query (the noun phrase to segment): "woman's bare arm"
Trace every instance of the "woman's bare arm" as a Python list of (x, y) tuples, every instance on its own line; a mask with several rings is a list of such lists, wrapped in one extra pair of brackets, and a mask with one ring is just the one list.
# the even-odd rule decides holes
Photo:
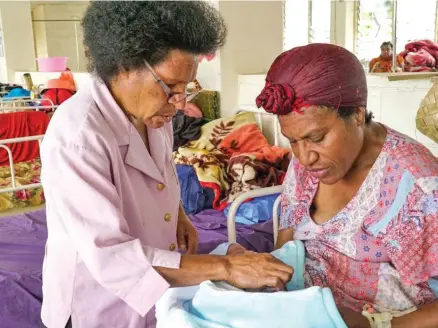
[(398, 318), (394, 318), (392, 321), (392, 328), (434, 328), (438, 327), (438, 301), (427, 305), (422, 306), (416, 311)]
[[(438, 328), (438, 302), (436, 302), (431, 304), (425, 305), (421, 307), (416, 311), (397, 318), (393, 318), (391, 322), (391, 328)], [(370, 326), (369, 322), (360, 312), (356, 312), (352, 310), (345, 308), (338, 308), (340, 313), (347, 326), (353, 328), (369, 328)]]
[(294, 233), (293, 228), (287, 228), (279, 231), (278, 238), (275, 247), (275, 249), (279, 249), (280, 248), (286, 243), (293, 240)]

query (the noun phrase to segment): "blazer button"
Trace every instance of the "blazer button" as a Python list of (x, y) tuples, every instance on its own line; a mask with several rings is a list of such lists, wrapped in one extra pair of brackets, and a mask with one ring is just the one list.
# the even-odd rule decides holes
[(168, 213), (166, 215), (165, 213), (164, 219), (167, 223), (168, 222), (171, 220), (172, 216)]
[(173, 243), (169, 245), (169, 249), (170, 251), (174, 251), (176, 249), (176, 245)]
[(160, 182), (157, 186), (157, 188), (160, 192), (161, 191), (165, 189), (165, 185), (161, 183)]

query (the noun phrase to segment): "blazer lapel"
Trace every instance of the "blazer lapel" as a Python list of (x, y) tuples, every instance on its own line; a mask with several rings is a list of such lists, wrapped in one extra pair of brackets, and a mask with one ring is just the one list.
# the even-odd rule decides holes
[(164, 166), (164, 159), (169, 149), (164, 140), (164, 133), (161, 129), (153, 130), (150, 134), (152, 141), (149, 141), (152, 156), (148, 151), (138, 132), (123, 112), (116, 102), (105, 84), (102, 80), (93, 77), (91, 87), (92, 96), (103, 117), (113, 132), (117, 140), (118, 145), (123, 155), (126, 148), (125, 163), (147, 175), (159, 182), (164, 183), (164, 179), (162, 173)]
[[(161, 173), (153, 159), (149, 153), (143, 141), (133, 126), (131, 126), (130, 136), (130, 140), (125, 158), (125, 163), (158, 181), (158, 182), (165, 183), (165, 182)], [(161, 152), (164, 150), (161, 148)], [(160, 151), (159, 149), (155, 151)]]
[(165, 164), (166, 155), (169, 151), (168, 145), (166, 144), (165, 135), (162, 128), (158, 129), (148, 129), (148, 139), (151, 156), (161, 174), (163, 173)]

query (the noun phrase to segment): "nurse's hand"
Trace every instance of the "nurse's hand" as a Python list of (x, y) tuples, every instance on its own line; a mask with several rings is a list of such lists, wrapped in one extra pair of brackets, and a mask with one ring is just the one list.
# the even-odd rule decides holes
[(244, 254), (247, 250), (242, 246), (240, 244), (234, 243), (230, 245), (227, 252), (227, 255), (240, 255)]
[(294, 271), (293, 268), (285, 264), (273, 256), (265, 253), (263, 254), (246, 251), (245, 253), (237, 255), (232, 255), (226, 256), (228, 263), (228, 278), (226, 281), (235, 286), (242, 289), (253, 288), (273, 287), (277, 290), (284, 290), (286, 285), (292, 277)]
[(177, 241), (179, 250), (186, 254), (196, 254), (197, 250), (198, 242), (198, 233), (196, 229), (193, 225), (190, 220), (185, 213), (180, 213), (177, 224)]

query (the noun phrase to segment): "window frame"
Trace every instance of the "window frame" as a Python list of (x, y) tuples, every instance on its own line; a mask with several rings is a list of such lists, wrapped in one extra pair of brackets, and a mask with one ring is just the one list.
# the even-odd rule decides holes
[[(360, 15), (361, 1), (362, 0), (356, 0), (355, 2), (354, 15), (354, 52), (357, 56), (358, 47)], [(438, 0), (434, 2), (436, 3), (435, 10), (435, 25), (434, 42), (438, 42)], [(394, 23), (394, 16), (392, 17), (391, 18), (391, 25), (395, 24)], [(391, 42), (394, 43), (394, 36), (392, 36)], [(397, 44), (393, 44), (395, 50), (396, 48), (397, 50)], [(396, 42), (398, 38), (399, 39), (396, 34)], [(395, 16), (397, 18), (397, 12)], [(394, 0), (392, 1), (396, 1), (398, 0)]]

